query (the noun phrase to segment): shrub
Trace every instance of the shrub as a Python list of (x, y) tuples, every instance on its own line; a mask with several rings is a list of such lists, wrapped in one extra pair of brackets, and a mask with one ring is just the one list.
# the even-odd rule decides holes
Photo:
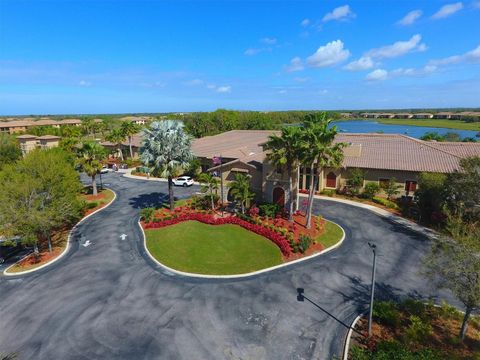
[(352, 346), (349, 359), (354, 360), (394, 360), (442, 360), (445, 358), (434, 350), (428, 349), (421, 349), (417, 351), (411, 351), (406, 346), (395, 341), (380, 341), (374, 351), (370, 351), (356, 346)]
[(458, 318), (458, 317), (461, 313), (453, 306), (444, 301), (442, 301), (439, 311), (442, 317), (451, 318)]
[(254, 206), (252, 206), (249, 210), (249, 214), (251, 217), (255, 217), (258, 216), (260, 211), (258, 207)]
[(380, 191), (380, 187), (377, 183), (371, 182), (370, 182), (365, 185), (363, 193), (363, 196), (368, 199), (371, 199), (377, 195)]
[(261, 216), (265, 216), (273, 218), (279, 213), (280, 213), (280, 206), (277, 204), (264, 204), (259, 206), (259, 212)]
[(388, 208), (399, 210), (399, 209), (398, 205), (394, 202), (387, 199), (375, 196), (372, 200), (373, 200), (373, 202), (380, 204)]
[(320, 194), (331, 197), (333, 197), (336, 192), (334, 191), (336, 190), (329, 189), (325, 189), (321, 191)]
[(382, 186), (383, 189), (387, 195), (387, 199), (390, 200), (391, 200), (392, 197), (400, 193), (400, 191), (399, 191), (401, 187), (402, 186), (398, 185), (395, 178), (391, 178), (387, 183)]
[(408, 328), (405, 332), (405, 337), (408, 342), (413, 342), (417, 343), (425, 341), (428, 336), (432, 333), (432, 328), (430, 324), (423, 321), (419, 316), (411, 315), (409, 319), (410, 320), (410, 324)]
[(155, 213), (155, 209), (150, 207), (151, 208), (144, 208), (140, 210), (140, 219), (144, 220), (146, 222), (151, 222), (153, 218)]
[(313, 242), (312, 238), (307, 235), (302, 234), (299, 238), (299, 249), (302, 254), (304, 254), (312, 244)]
[(398, 326), (400, 322), (400, 316), (401, 316), (400, 312), (397, 308), (397, 306), (394, 302), (388, 301), (378, 301), (374, 303), (373, 311), (373, 315), (378, 322), (390, 326)]
[(95, 208), (99, 206), (99, 203), (95, 201), (91, 201), (93, 202), (87, 202), (85, 206), (86, 210), (94, 209)]
[(413, 299), (406, 299), (401, 305), (402, 309), (410, 315), (413, 315), (421, 318), (425, 318), (427, 314), (426, 313), (426, 309), (425, 304), (424, 304), (420, 301)]
[(352, 169), (350, 173), (350, 177), (347, 181), (347, 184), (349, 188), (349, 195), (355, 196), (359, 194), (361, 188), (362, 188), (364, 181), (365, 174), (364, 173), (361, 169), (355, 168), (353, 169)]

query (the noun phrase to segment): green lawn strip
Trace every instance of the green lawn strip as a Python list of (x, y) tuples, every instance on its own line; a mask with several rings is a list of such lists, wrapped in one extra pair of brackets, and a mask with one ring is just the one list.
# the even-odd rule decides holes
[(343, 231), (341, 227), (329, 221), (326, 221), (325, 228), (325, 233), (324, 233), (318, 237), (317, 237), (316, 241), (321, 243), (325, 249), (334, 245), (338, 243), (341, 239), (343, 235)]
[(467, 130), (480, 131), (480, 122), (473, 123), (469, 123), (461, 120), (433, 119), (410, 119), (406, 120), (400, 119), (375, 119), (375, 121), (384, 124), (402, 125), (413, 126), (434, 127), (452, 129)]
[(270, 240), (235, 225), (207, 225), (193, 220), (159, 229), (145, 230), (148, 250), (161, 263), (171, 268), (181, 271), (200, 274), (219, 275), (229, 275), (246, 273), (256, 271), (283, 263), (282, 256), (279, 248)]

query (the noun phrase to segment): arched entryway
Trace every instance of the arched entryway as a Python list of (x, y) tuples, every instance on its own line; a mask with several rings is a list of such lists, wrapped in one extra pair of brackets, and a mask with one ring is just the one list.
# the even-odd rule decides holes
[(337, 177), (335, 173), (334, 172), (330, 172), (327, 174), (326, 181), (326, 187), (331, 188), (336, 188), (337, 186)]
[(227, 195), (227, 201), (229, 202), (233, 202), (235, 200), (233, 195), (232, 193), (232, 189), (229, 189)]
[(276, 187), (273, 191), (273, 203), (274, 203), (282, 207), (282, 209), (285, 205), (285, 193), (284, 189), (280, 187)]

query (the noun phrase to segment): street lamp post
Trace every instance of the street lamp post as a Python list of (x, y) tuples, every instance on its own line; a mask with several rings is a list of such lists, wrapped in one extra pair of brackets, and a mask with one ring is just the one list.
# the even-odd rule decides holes
[(371, 291), (370, 306), (369, 311), (368, 332), (368, 337), (370, 337), (372, 332), (372, 317), (373, 313), (374, 297), (375, 280), (376, 266), (376, 245), (372, 243), (368, 242), (369, 247), (372, 249), (373, 253), (373, 266), (372, 270)]

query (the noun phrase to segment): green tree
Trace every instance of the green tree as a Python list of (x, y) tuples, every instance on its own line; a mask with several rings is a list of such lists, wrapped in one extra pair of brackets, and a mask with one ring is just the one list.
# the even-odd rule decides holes
[(116, 146), (117, 150), (117, 154), (119, 155), (121, 160), (124, 161), (124, 158), (123, 153), (121, 147), (122, 142), (124, 142), (126, 138), (126, 136), (121, 129), (114, 129), (109, 133), (111, 134), (107, 135), (106, 140), (112, 143)]
[(153, 166), (159, 175), (168, 179), (170, 209), (174, 210), (173, 177), (177, 175), (180, 168), (186, 167), (193, 157), (191, 149), (191, 137), (184, 132), (182, 124), (177, 121), (166, 120), (162, 121), (157, 121), (152, 123), (149, 128), (143, 130), (143, 143), (140, 151), (141, 153), (140, 157), (142, 162), (147, 166)]
[(104, 160), (106, 156), (106, 152), (104, 147), (97, 143), (92, 141), (84, 141), (78, 151), (78, 163), (82, 168), (85, 173), (92, 179), (92, 187), (93, 195), (97, 196), (97, 189), (96, 178), (97, 174), (101, 171), (103, 165), (101, 160)]
[(415, 193), (416, 198), (420, 213), (420, 217), (423, 222), (429, 223), (432, 218), (432, 214), (442, 212), (442, 209), (445, 202), (445, 186), (447, 177), (445, 174), (437, 173), (420, 173), (418, 184), (419, 186)]
[(82, 204), (78, 197), (81, 187), (77, 174), (68, 160), (68, 156), (60, 149), (52, 149), (48, 150), (36, 150), (31, 152), (24, 158), (16, 163), (6, 166), (0, 173), (0, 180), (2, 184), (0, 191), (0, 232), (9, 235), (21, 236), (24, 242), (32, 243), (37, 254), (39, 241), (47, 241), (50, 252), (52, 250), (51, 239), (52, 231), (68, 224), (75, 222), (81, 216)]
[(250, 180), (248, 176), (241, 174), (236, 174), (234, 180), (229, 184), (230, 192), (235, 200), (239, 202), (241, 206), (241, 210), (243, 215), (245, 213), (245, 209), (248, 205), (249, 201), (253, 199), (255, 195), (250, 189)]
[(265, 149), (267, 150), (267, 158), (273, 167), (279, 167), (286, 170), (289, 180), (289, 220), (293, 222), (294, 204), (295, 199), (294, 194), (294, 176), (298, 167), (302, 136), (300, 127), (283, 127), (280, 135), (274, 135), (270, 136), (268, 141), (265, 145)]
[(336, 126), (331, 126), (332, 120), (328, 118), (326, 113), (314, 113), (307, 116), (304, 122), (302, 131), (303, 135), (300, 158), (304, 166), (309, 166), (311, 170), (310, 188), (306, 215), (307, 219), (306, 225), (307, 229), (311, 227), (311, 220), (314, 196), (317, 186), (321, 171), (325, 168), (337, 168), (341, 166), (344, 157), (343, 148), (347, 145), (344, 143), (335, 143), (334, 141), (337, 134), (337, 130)]
[(348, 180), (347, 181), (347, 185), (349, 186), (351, 194), (357, 196), (360, 192), (363, 186), (365, 177), (365, 173), (361, 169), (355, 168), (350, 171), (350, 175)]
[(88, 135), (93, 137), (92, 134), (94, 127), (95, 124), (92, 118), (84, 118), (86, 119), (82, 119), (82, 123), (81, 123), (84, 134)]
[(134, 159), (133, 158), (132, 141), (132, 136), (136, 134), (140, 131), (140, 127), (136, 124), (134, 122), (128, 121), (124, 121), (121, 125), (120, 130), (123, 134), (128, 140), (130, 154), (130, 158)]
[(210, 198), (212, 211), (215, 207), (215, 197), (216, 197), (219, 185), (219, 182), (217, 178), (213, 176), (209, 173), (201, 173), (198, 178), (198, 180), (201, 184), (202, 185), (201, 190), (202, 192), (206, 193), (209, 198)]
[(387, 195), (387, 199), (390, 200), (396, 195), (397, 195), (401, 192), (400, 191), (401, 186), (397, 184), (396, 178), (392, 177), (391, 179), (382, 186), (382, 188)]
[(20, 149), (19, 145), (17, 141), (13, 136), (5, 134), (0, 134), (0, 171), (2, 167), (8, 164), (13, 163), (22, 157), (22, 153)]
[(479, 223), (466, 223), (460, 214), (456, 214), (448, 213), (447, 228), (447, 236), (442, 236), (434, 241), (430, 254), (425, 258), (426, 274), (439, 288), (444, 288), (448, 289), (462, 302), (465, 307), (465, 313), (459, 333), (459, 337), (463, 340), (467, 330), (468, 322), (472, 313), (480, 308), (480, 228)]

